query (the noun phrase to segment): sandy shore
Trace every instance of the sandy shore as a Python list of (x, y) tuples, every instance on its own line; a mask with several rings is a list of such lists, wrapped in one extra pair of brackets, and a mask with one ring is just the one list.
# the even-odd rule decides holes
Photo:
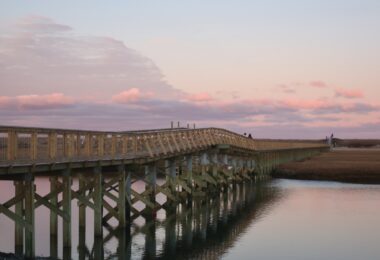
[(294, 179), (315, 180), (328, 180), (346, 182), (380, 184), (380, 148), (335, 148), (330, 152), (324, 153), (320, 155), (304, 161), (287, 163), (279, 166), (273, 173), (273, 177)]

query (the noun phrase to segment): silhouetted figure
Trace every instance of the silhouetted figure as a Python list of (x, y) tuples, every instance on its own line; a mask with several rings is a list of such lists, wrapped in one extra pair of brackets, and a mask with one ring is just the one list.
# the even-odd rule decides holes
[(245, 136), (248, 134), (244, 133), (244, 137)]
[(336, 144), (334, 140), (334, 134), (332, 133), (329, 140), (329, 145), (333, 147), (335, 147)]
[(252, 136), (249, 132), (248, 138), (252, 139)]

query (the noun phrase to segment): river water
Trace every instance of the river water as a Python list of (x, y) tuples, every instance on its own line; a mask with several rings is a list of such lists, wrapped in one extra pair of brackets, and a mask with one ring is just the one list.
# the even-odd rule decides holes
[[(201, 201), (195, 200), (190, 204), (178, 206), (171, 215), (163, 210), (158, 211), (156, 222), (147, 222), (141, 217), (137, 218), (129, 230), (115, 230), (104, 228), (104, 239), (93, 240), (93, 217), (89, 209), (87, 216), (88, 227), (85, 236), (79, 236), (77, 216), (77, 203), (73, 201), (72, 236), (72, 249), (62, 251), (61, 236), (58, 242), (58, 258), (80, 258), (129, 259), (155, 258), (166, 259), (310, 259), (380, 259), (380, 186), (349, 184), (330, 182), (285, 180), (272, 180), (267, 182), (258, 183), (249, 182), (242, 185), (231, 186), (228, 190), (209, 199)], [(50, 256), (49, 229), (49, 211), (43, 207), (36, 209), (36, 253), (40, 256)], [(14, 228), (12, 222), (0, 214), (0, 252), (14, 252)], [(0, 194), (1, 202), (5, 201), (13, 191), (12, 183), (0, 182)], [(48, 192), (48, 179), (39, 177), (37, 187), (42, 187), (39, 192), (42, 196)]]

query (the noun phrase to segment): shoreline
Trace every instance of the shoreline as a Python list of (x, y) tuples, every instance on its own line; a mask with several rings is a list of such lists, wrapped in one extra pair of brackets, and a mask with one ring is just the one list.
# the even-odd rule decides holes
[(354, 148), (341, 147), (333, 149), (329, 152), (301, 161), (285, 163), (276, 168), (271, 174), (273, 178), (278, 178), (304, 180), (331, 181), (359, 184), (380, 184), (380, 150), (378, 147), (374, 148)]

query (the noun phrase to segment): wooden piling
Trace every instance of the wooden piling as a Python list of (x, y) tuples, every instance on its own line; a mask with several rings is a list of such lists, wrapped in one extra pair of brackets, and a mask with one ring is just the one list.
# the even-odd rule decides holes
[(72, 197), (71, 192), (71, 186), (72, 182), (71, 177), (71, 170), (69, 169), (65, 169), (62, 175), (62, 182), (63, 187), (62, 196), (62, 202), (63, 210), (66, 216), (63, 220), (63, 246), (66, 247), (71, 247), (71, 201)]
[[(86, 205), (82, 202), (79, 199), (78, 204), (79, 210), (79, 226), (80, 232), (84, 233), (85, 236), (86, 230)], [(81, 191), (80, 194), (85, 197), (86, 195), (86, 180), (85, 180), (83, 175), (79, 174), (81, 175), (78, 175), (79, 181), (79, 190)]]
[[(50, 255), (53, 257), (58, 257), (58, 215), (56, 211), (54, 211), (50, 210)], [(58, 176), (53, 176), (51, 177), (50, 178), (50, 191), (51, 193), (55, 193), (56, 194), (52, 196), (50, 200), (50, 203), (53, 207), (58, 208), (58, 195), (57, 190), (58, 186), (57, 184), (58, 180)]]
[[(24, 192), (24, 184), (22, 180), (16, 180), (18, 181), (14, 181), (15, 191), (15, 197), (21, 197), (19, 201), (15, 204), (15, 214), (20, 217), (23, 217), (23, 213), (24, 207), (23, 208), (24, 202), (23, 204)], [(15, 251), (16, 255), (21, 256), (23, 255), (24, 239), (24, 227), (19, 222), (15, 221)]]
[(94, 197), (93, 195), (94, 201), (94, 233), (95, 237), (101, 237), (102, 235), (102, 230), (103, 204), (103, 184), (102, 171), (100, 166), (94, 168)]
[(35, 193), (34, 178), (31, 174), (27, 174), (25, 180), (24, 188), (25, 196), (25, 220), (27, 224), (27, 228), (25, 230), (25, 256), (28, 258), (33, 258), (35, 255), (35, 219), (34, 215), (35, 199)]
[(125, 167), (126, 166), (122, 165), (118, 167), (119, 180), (118, 187), (119, 185), (118, 204), (118, 213), (119, 227), (126, 227), (126, 178), (126, 172)]

